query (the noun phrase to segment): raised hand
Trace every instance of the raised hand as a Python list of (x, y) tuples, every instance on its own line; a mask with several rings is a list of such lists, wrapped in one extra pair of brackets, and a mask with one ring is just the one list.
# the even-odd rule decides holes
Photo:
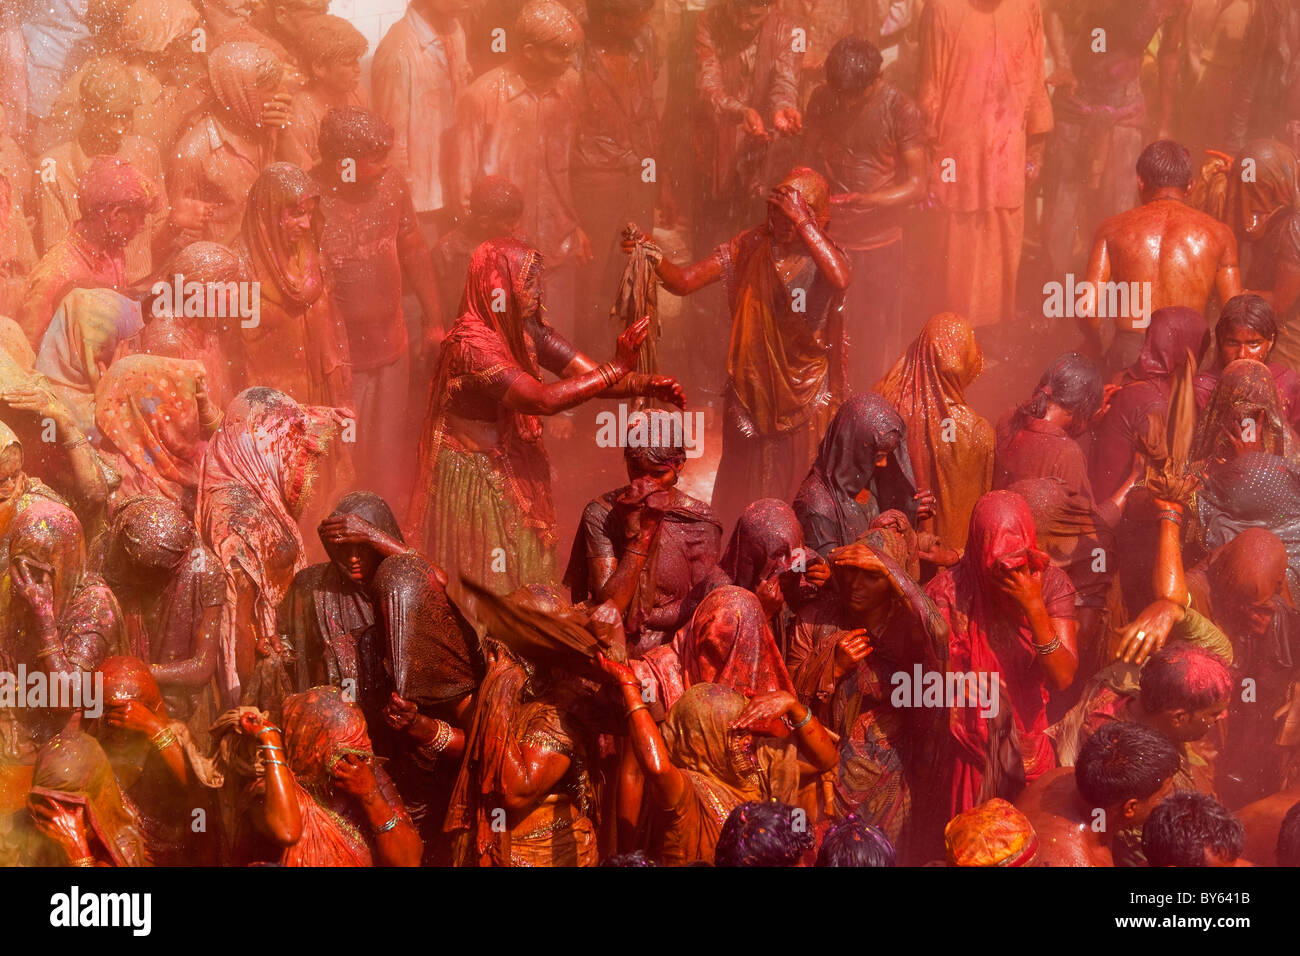
[(629, 371), (636, 366), (640, 350), (649, 335), (650, 325), (650, 316), (643, 316), (620, 334), (616, 342), (615, 363)]

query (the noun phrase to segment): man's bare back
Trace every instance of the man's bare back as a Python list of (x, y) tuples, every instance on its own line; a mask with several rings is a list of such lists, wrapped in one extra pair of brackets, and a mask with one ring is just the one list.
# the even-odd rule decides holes
[[(1095, 238), (1087, 278), (1100, 291), (1107, 282), (1150, 284), (1150, 302), (1143, 291), (1130, 305), (1127, 316), (1113, 316), (1117, 330), (1139, 331), (1145, 328), (1152, 311), (1169, 306), (1185, 306), (1204, 312), (1214, 290), (1222, 303), (1241, 292), (1235, 236), (1227, 225), (1175, 198), (1158, 198), (1103, 222)], [(1099, 292), (1099, 301), (1105, 302), (1105, 294)]]
[(1048, 772), (1027, 787), (1015, 802), (1016, 807), (1029, 818), (1039, 838), (1038, 865), (1060, 867), (1113, 867), (1112, 853), (1101, 841), (1099, 834), (1092, 830), (1092, 818), (1082, 810), (1073, 767), (1059, 767)]
[(1245, 806), (1236, 814), (1246, 829), (1246, 840), (1241, 857), (1261, 866), (1276, 866), (1277, 841), (1282, 822), (1287, 813), (1300, 799), (1300, 788), (1294, 788), (1272, 794)]

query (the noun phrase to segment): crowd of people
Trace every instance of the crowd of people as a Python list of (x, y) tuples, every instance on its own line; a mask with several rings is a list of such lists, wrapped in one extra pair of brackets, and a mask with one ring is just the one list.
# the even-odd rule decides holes
[(1300, 6), (1271, 0), (413, 0), (375, 44), (321, 0), (13, 0), (0, 13), (0, 864), (70, 866), (1181, 866), (1300, 865), (1300, 536)]

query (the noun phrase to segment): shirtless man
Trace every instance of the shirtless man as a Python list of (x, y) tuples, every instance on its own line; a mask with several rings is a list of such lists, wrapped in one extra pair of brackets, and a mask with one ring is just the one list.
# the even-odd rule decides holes
[[(1291, 848), (1296, 846), (1297, 827), (1300, 823), (1300, 810), (1295, 810), (1300, 803), (1300, 787), (1294, 787), (1275, 793), (1246, 805), (1236, 814), (1246, 830), (1245, 846), (1242, 852), (1245, 858), (1260, 866), (1294, 866), (1298, 862), (1294, 859), (1281, 859), (1282, 854), (1292, 857)], [(1285, 844), (1279, 838), (1286, 830), (1288, 838)]]
[(1136, 723), (1118, 722), (1102, 728), (1084, 745), (1075, 768), (1061, 767), (1042, 775), (1021, 794), (1015, 805), (1030, 819), (1039, 838), (1038, 865), (1108, 867), (1116, 865), (1112, 853), (1113, 835), (1121, 829), (1139, 827), (1173, 788), (1173, 778), (1179, 767), (1179, 755), (1173, 743), (1160, 732)]
[(1097, 232), (1085, 279), (1097, 294), (1079, 310), (1085, 333), (1100, 355), (1102, 318), (1112, 318), (1116, 333), (1104, 360), (1107, 371), (1117, 371), (1135, 362), (1153, 311), (1168, 306), (1186, 306), (1204, 312), (1214, 292), (1222, 303), (1242, 292), (1236, 241), (1231, 228), (1186, 203), (1185, 198), (1192, 179), (1192, 162), (1186, 148), (1170, 140), (1160, 140), (1144, 148), (1136, 167), (1142, 205), (1106, 220)]

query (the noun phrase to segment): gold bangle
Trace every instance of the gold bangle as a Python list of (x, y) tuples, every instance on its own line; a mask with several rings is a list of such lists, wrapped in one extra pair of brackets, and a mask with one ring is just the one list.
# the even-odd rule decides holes
[(94, 867), (96, 864), (96, 859), (93, 855), (89, 855), (72, 860), (71, 865), (75, 867)]
[(642, 702), (628, 709), (625, 716), (629, 718), (639, 710), (648, 710), (649, 708), (646, 703)]
[(160, 751), (164, 750), (169, 747), (178, 742), (177, 734), (169, 727), (165, 727), (150, 738), (150, 742)]

